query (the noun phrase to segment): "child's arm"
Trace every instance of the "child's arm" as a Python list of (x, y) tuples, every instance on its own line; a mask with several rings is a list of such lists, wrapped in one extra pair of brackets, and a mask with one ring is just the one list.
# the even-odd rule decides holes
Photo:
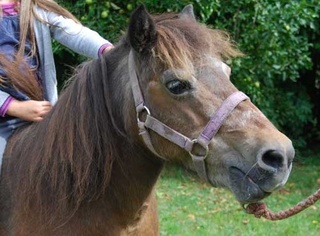
[(51, 33), (53, 38), (65, 46), (78, 53), (92, 58), (96, 58), (100, 55), (102, 51), (101, 49), (107, 50), (113, 46), (110, 42), (102, 37), (96, 32), (84, 26), (64, 17), (51, 12), (47, 12), (46, 19), (51, 25), (50, 27)]

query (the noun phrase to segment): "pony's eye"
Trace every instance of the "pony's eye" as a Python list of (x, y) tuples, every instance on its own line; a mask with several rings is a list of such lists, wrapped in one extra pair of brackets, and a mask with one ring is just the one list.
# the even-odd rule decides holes
[(167, 88), (172, 94), (179, 95), (184, 93), (187, 92), (192, 89), (192, 88), (191, 84), (187, 81), (183, 81), (176, 79), (174, 80), (172, 80), (166, 83), (166, 86)]

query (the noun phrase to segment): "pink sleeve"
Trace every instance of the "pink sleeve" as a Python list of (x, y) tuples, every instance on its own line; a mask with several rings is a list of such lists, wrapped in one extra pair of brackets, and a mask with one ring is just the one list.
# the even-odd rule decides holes
[(5, 117), (6, 113), (8, 109), (9, 105), (13, 99), (13, 97), (9, 96), (5, 101), (1, 107), (0, 108), (0, 115), (1, 117)]
[(109, 43), (105, 43), (107, 44), (104, 44), (100, 47), (98, 52), (98, 56), (101, 56), (102, 54), (104, 49), (108, 47), (113, 46), (113, 44)]

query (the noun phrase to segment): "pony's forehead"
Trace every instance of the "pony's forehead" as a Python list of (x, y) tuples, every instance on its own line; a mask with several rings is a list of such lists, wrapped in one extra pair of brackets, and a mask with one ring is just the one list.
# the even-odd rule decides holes
[(207, 54), (206, 59), (209, 63), (215, 67), (216, 67), (229, 66), (225, 63), (219, 58), (215, 56), (208, 55)]
[(231, 68), (225, 63), (220, 59), (216, 58), (218, 57), (208, 56), (207, 58), (210, 65), (211, 65), (215, 68), (214, 69), (220, 70), (224, 73), (229, 77), (231, 72)]
[(231, 69), (227, 64), (217, 57), (211, 56), (205, 56), (203, 59), (202, 66), (193, 65), (193, 68), (184, 68), (186, 69), (180, 68), (172, 68), (165, 72), (166, 76), (167, 75), (171, 72), (179, 77), (187, 79), (194, 80), (197, 72), (202, 71), (202, 68), (209, 67), (211, 68), (218, 73), (223, 73), (228, 77), (229, 77), (231, 73)]

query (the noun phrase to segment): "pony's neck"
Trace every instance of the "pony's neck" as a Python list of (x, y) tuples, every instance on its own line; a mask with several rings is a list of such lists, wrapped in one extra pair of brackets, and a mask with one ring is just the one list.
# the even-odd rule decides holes
[[(164, 164), (164, 162), (157, 157), (144, 145), (140, 135), (138, 135), (139, 131), (136, 122), (136, 114), (134, 105), (131, 100), (134, 100), (123, 97), (122, 103), (117, 100), (122, 98), (117, 94), (130, 94), (131, 86), (129, 73), (124, 73), (120, 68), (116, 69), (111, 65), (109, 64), (110, 71), (115, 74), (108, 77), (117, 79), (114, 79), (108, 84), (112, 87), (114, 97), (110, 100), (116, 101), (120, 104), (124, 104), (128, 102), (128, 104), (124, 105), (127, 109), (123, 116), (125, 131), (126, 135), (130, 136), (131, 141), (123, 143), (123, 140), (119, 140), (122, 144), (121, 153), (113, 165), (112, 170), (112, 175), (110, 183), (110, 191), (112, 191), (107, 198), (114, 203), (115, 209), (123, 220), (127, 215), (131, 220), (141, 208), (152, 192)], [(128, 68), (127, 61), (128, 63), (127, 57), (123, 57), (122, 60), (120, 59), (115, 60), (114, 66)], [(118, 52), (119, 55), (129, 53), (126, 47), (118, 49), (123, 51)], [(117, 91), (121, 89), (126, 91), (125, 92)], [(121, 78), (124, 74), (126, 76)]]
[(113, 168), (112, 176), (110, 184), (110, 190), (106, 199), (114, 206), (114, 211), (118, 213), (120, 218), (124, 219), (127, 218), (129, 223), (134, 219), (137, 213), (141, 208), (152, 192), (163, 166), (163, 162), (161, 161), (151, 159), (148, 155), (152, 155), (148, 150), (146, 155), (146, 152), (142, 150), (134, 150), (132, 149), (125, 152), (121, 159), (115, 161)]

